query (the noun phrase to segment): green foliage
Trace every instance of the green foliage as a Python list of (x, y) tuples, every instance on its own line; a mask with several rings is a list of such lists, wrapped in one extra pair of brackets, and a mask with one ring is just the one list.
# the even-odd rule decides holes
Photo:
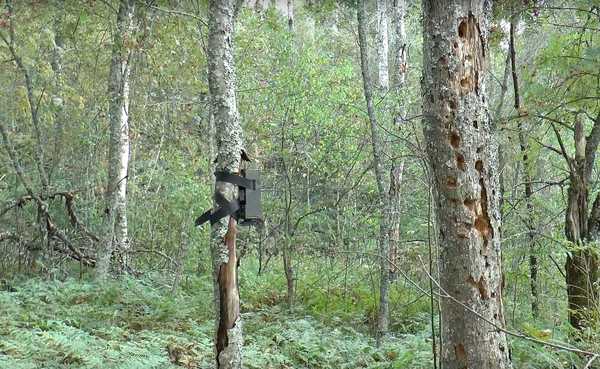
[[(162, 289), (150, 280), (110, 282), (102, 286), (83, 281), (69, 280), (64, 282), (33, 279), (26, 282), (13, 283), (14, 292), (0, 292), (0, 305), (2, 309), (0, 317), (0, 369), (29, 368), (33, 369), (64, 368), (179, 368), (169, 360), (168, 347), (188, 348), (199, 368), (207, 368), (212, 366), (212, 330), (214, 326), (209, 305), (203, 302), (211, 299), (210, 280), (196, 279), (179, 294), (161, 293)], [(431, 359), (427, 333), (394, 337), (381, 349), (375, 349), (372, 338), (354, 329), (351, 323), (337, 318), (334, 325), (326, 324), (309, 315), (291, 314), (276, 305), (265, 306), (243, 313), (245, 333), (245, 360), (247, 368), (282, 368), (286, 367), (309, 368), (427, 368)], [(249, 301), (254, 307), (258, 301)]]

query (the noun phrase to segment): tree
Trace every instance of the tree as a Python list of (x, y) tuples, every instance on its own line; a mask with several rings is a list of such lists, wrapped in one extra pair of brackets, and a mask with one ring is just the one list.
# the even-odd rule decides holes
[(388, 52), (389, 48), (388, 41), (388, 27), (387, 4), (387, 0), (377, 0), (377, 34), (376, 38), (377, 50), (378, 72), (378, 88), (383, 91), (387, 91), (389, 87)]
[(392, 54), (393, 62), (392, 66), (393, 70), (391, 74), (392, 78), (392, 86), (399, 92), (404, 86), (406, 80), (407, 64), (407, 54), (408, 50), (407, 45), (407, 39), (405, 25), (405, 20), (407, 12), (405, 0), (393, 0), (392, 9), (393, 18), (392, 19), (393, 31), (392, 35), (393, 43), (393, 49)]
[(105, 240), (101, 243), (97, 258), (96, 273), (97, 279), (105, 279), (108, 275), (114, 251), (118, 251), (121, 257), (121, 266), (122, 270), (127, 270), (127, 256), (129, 249), (127, 214), (127, 184), (130, 153), (129, 130), (129, 98), (130, 90), (131, 50), (133, 39), (135, 0), (120, 0), (116, 23), (116, 29), (113, 36), (113, 45), (108, 84), (110, 136), (109, 141), (108, 178), (106, 193), (106, 206), (104, 214), (105, 232)]
[(486, 104), (486, 93), (484, 84), (488, 54), (488, 25), (486, 1), (467, 1), (455, 0), (446, 2), (423, 0), (423, 7), (423, 77), (422, 81), (424, 130), (428, 155), (436, 190), (435, 202), (440, 250), (440, 285), (442, 290), (457, 300), (442, 299), (442, 338), (441, 366), (448, 369), (471, 367), (482, 369), (511, 367), (505, 334), (485, 321), (493, 322), (498, 327), (504, 327), (500, 241), (499, 189), (497, 175), (497, 145), (492, 131)]
[[(523, 167), (524, 195), (527, 213), (525, 216), (525, 222), (527, 230), (527, 240), (529, 252), (530, 287), (531, 297), (531, 306), (532, 314), (536, 319), (539, 314), (539, 304), (538, 283), (537, 279), (538, 271), (538, 260), (535, 251), (535, 225), (533, 199), (533, 189), (531, 171), (532, 164), (528, 153), (529, 149), (525, 130), (520, 120), (518, 126), (518, 133), (520, 153)], [(521, 108), (521, 102), (516, 64), (515, 31), (518, 21), (517, 13), (514, 10), (510, 20), (509, 39), (509, 53), (510, 57), (514, 95), (514, 106), (519, 116), (524, 116), (528, 114)]]
[(600, 278), (599, 267), (600, 260), (595, 246), (600, 239), (600, 194), (597, 195), (590, 211), (588, 201), (592, 172), (600, 139), (600, 113), (598, 113), (594, 121), (593, 127), (589, 135), (585, 137), (584, 126), (580, 116), (576, 115), (573, 132), (573, 140), (575, 148), (575, 154), (572, 158), (567, 152), (562, 139), (554, 123), (552, 125), (558, 139), (563, 156), (567, 163), (569, 172), (569, 182), (567, 204), (565, 215), (565, 237), (573, 244), (573, 248), (567, 256), (565, 268), (569, 311), (569, 321), (574, 328), (581, 329), (589, 325), (588, 319), (598, 304), (598, 290), (597, 283)]
[[(216, 149), (215, 170), (232, 173), (239, 173), (242, 149), (242, 132), (236, 98), (236, 82), (233, 49), (235, 0), (211, 0), (209, 4), (208, 73), (211, 107), (214, 121), (216, 141)], [(216, 367), (226, 369), (240, 369), (242, 365), (242, 349), (243, 341), (238, 288), (236, 244), (237, 223), (234, 217), (226, 216), (212, 226), (211, 237), (211, 244), (213, 259), (214, 295), (217, 314), (216, 351)], [(237, 189), (233, 184), (215, 180), (215, 199), (221, 198), (232, 202), (237, 196)], [(214, 202), (215, 209), (219, 206), (218, 201)]]
[(384, 150), (384, 144), (381, 139), (373, 102), (373, 90), (368, 61), (368, 52), (366, 30), (366, 15), (365, 4), (363, 0), (358, 1), (357, 15), (361, 69), (362, 73), (364, 94), (366, 102), (371, 138), (371, 143), (373, 158), (373, 164), (376, 180), (378, 195), (379, 221), (379, 242), (380, 277), (380, 290), (379, 309), (377, 319), (377, 330), (376, 334), (378, 345), (389, 329), (389, 263), (390, 221), (390, 206), (385, 175)]

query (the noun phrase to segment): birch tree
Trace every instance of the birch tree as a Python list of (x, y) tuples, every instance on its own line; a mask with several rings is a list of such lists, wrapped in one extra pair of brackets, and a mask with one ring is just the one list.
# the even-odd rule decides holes
[(387, 4), (387, 0), (377, 0), (377, 25), (376, 46), (377, 52), (378, 74), (378, 87), (380, 90), (387, 91), (389, 87), (388, 55), (389, 51), (388, 38), (388, 25)]
[(120, 0), (114, 35), (108, 85), (110, 138), (109, 139), (108, 178), (106, 193), (105, 226), (105, 239), (101, 244), (97, 259), (96, 276), (99, 280), (107, 277), (110, 268), (112, 255), (117, 249), (122, 257), (121, 267), (127, 270), (127, 257), (129, 245), (128, 236), (127, 209), (127, 180), (130, 154), (129, 125), (130, 61), (134, 27), (134, 16), (135, 0)]
[[(215, 170), (232, 173), (239, 173), (242, 148), (242, 133), (236, 99), (236, 82), (233, 49), (235, 0), (210, 0), (209, 7), (208, 71), (211, 106), (214, 121), (216, 140), (216, 151)], [(235, 218), (227, 216), (212, 225), (211, 238), (211, 245), (213, 256), (214, 295), (217, 314), (217, 330), (215, 339), (216, 359), (216, 367), (226, 369), (242, 369), (242, 349), (243, 341), (238, 288), (236, 244), (237, 223)], [(215, 198), (223, 198), (229, 202), (237, 197), (237, 188), (231, 183), (215, 181)], [(219, 205), (215, 201), (215, 208)]]
[(501, 267), (499, 194), (497, 164), (497, 144), (491, 128), (490, 119), (486, 105), (487, 97), (484, 83), (488, 61), (488, 37), (487, 2), (483, 0), (475, 1), (454, 0), (446, 2), (423, 0), (423, 78), (422, 83), (423, 99), (424, 133), (427, 144), (427, 151), (436, 189), (435, 205), (439, 235), (440, 255), (440, 284), (442, 291), (457, 300), (442, 298), (441, 366), (446, 369), (473, 368), (483, 369), (510, 368), (509, 351), (505, 334), (487, 322), (499, 327), (505, 326), (502, 299), (502, 274)]

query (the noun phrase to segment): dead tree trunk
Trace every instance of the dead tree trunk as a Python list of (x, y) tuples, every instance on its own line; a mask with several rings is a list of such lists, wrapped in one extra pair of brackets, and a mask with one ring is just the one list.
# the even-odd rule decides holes
[[(212, 113), (214, 121), (216, 140), (216, 151), (215, 170), (231, 173), (239, 173), (242, 148), (242, 133), (236, 99), (235, 89), (236, 83), (233, 45), (235, 0), (210, 0), (209, 5), (208, 74)], [(237, 272), (236, 232), (237, 221), (232, 217), (228, 216), (213, 224), (211, 234), (211, 244), (213, 259), (214, 295), (217, 314), (217, 330), (215, 339), (216, 359), (216, 367), (220, 369), (242, 369), (242, 351), (243, 341), (241, 316), (239, 310), (239, 296)], [(234, 200), (237, 196), (237, 188), (231, 183), (215, 181), (215, 198), (221, 197), (228, 201)], [(215, 208), (219, 205), (215, 203)]]
[[(488, 61), (488, 22), (485, 0), (474, 1), (452, 0), (447, 1), (423, 0), (423, 99), (424, 133), (427, 144), (427, 151), (436, 189), (435, 204), (440, 244), (440, 284), (443, 290), (489, 321), (500, 327), (504, 326), (500, 240), (499, 189), (497, 175), (497, 144), (492, 131), (486, 104), (487, 98), (484, 83)], [(481, 369), (503, 369), (511, 367), (505, 334), (450, 299), (442, 299), (442, 337), (441, 364), (444, 369), (476, 368)]]
[[(538, 261), (535, 246), (535, 226), (533, 200), (533, 188), (531, 174), (531, 164), (529, 159), (527, 139), (525, 135), (525, 131), (521, 122), (519, 122), (518, 127), (519, 144), (523, 168), (524, 192), (526, 208), (525, 223), (527, 230), (527, 244), (529, 251), (530, 284), (531, 300), (531, 308), (533, 317), (537, 318), (539, 314), (539, 300), (537, 274), (538, 272)], [(521, 107), (518, 77), (516, 66), (515, 30), (518, 19), (517, 15), (512, 15), (510, 24), (509, 47), (514, 95), (514, 107), (519, 115), (526, 115)]]

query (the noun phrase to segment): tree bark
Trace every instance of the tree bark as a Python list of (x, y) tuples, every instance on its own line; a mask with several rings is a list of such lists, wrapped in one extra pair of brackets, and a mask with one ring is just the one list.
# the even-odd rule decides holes
[[(210, 0), (209, 5), (210, 16), (209, 23), (208, 58), (209, 86), (216, 138), (216, 170), (232, 173), (239, 173), (242, 147), (242, 133), (235, 93), (236, 85), (233, 42), (234, 34), (234, 18), (235, 0)], [(228, 216), (215, 223), (212, 227), (211, 236), (211, 244), (213, 259), (213, 273), (215, 285), (214, 294), (217, 317), (217, 329), (215, 341), (216, 367), (226, 369), (242, 369), (242, 351), (243, 341), (241, 316), (239, 310), (239, 295), (237, 271), (236, 234), (236, 219)], [(237, 187), (230, 183), (215, 181), (215, 196), (221, 196), (229, 202), (237, 197)]]
[[(499, 194), (497, 164), (497, 143), (493, 134), (486, 104), (487, 98), (484, 84), (488, 59), (488, 33), (487, 5), (484, 0), (475, 1), (455, 0), (443, 1), (423, 0), (423, 99), (424, 133), (427, 143), (427, 151), (435, 185), (435, 204), (440, 244), (440, 284), (445, 291), (488, 320), (501, 327), (505, 325), (502, 301)], [(442, 326), (441, 339), (444, 343), (440, 354), (441, 366), (445, 369), (477, 368), (482, 369), (501, 369), (510, 368), (509, 350), (505, 334), (449, 299), (442, 299)]]
[(396, 110), (394, 116), (394, 123), (399, 127), (406, 118), (406, 106), (403, 101), (405, 95), (404, 91), (408, 62), (407, 56), (408, 50), (406, 33), (404, 20), (406, 16), (406, 4), (405, 0), (393, 0), (393, 16), (392, 20), (393, 26), (393, 52), (393, 61), (391, 77), (392, 81), (392, 86), (396, 95)]
[(108, 179), (106, 192), (105, 227), (105, 239), (101, 242), (97, 260), (96, 278), (100, 280), (107, 278), (111, 265), (111, 261), (114, 251), (118, 252), (122, 258), (121, 263), (122, 270), (127, 270), (127, 257), (129, 249), (127, 217), (127, 179), (130, 153), (129, 130), (129, 106), (131, 44), (133, 36), (135, 0), (120, 0), (116, 28), (113, 38), (113, 46), (108, 85), (110, 137), (109, 142)]
[(366, 32), (366, 13), (364, 0), (359, 0), (357, 12), (360, 55), (361, 67), (364, 91), (370, 127), (371, 141), (373, 156), (373, 163), (378, 192), (380, 213), (379, 218), (379, 241), (380, 281), (380, 293), (379, 310), (377, 320), (377, 331), (376, 333), (377, 343), (380, 344), (382, 339), (386, 334), (389, 328), (389, 299), (390, 267), (388, 258), (389, 254), (389, 242), (390, 228), (389, 217), (391, 209), (386, 189), (386, 183), (384, 167), (384, 162), (383, 143), (380, 137), (379, 129), (373, 104), (373, 91), (368, 62), (368, 52)]
[(387, 0), (377, 0), (377, 34), (376, 38), (377, 48), (378, 72), (378, 86), (380, 90), (385, 91), (389, 90), (389, 81), (388, 58), (389, 49), (388, 42), (388, 27), (387, 4)]
[(398, 90), (402, 89), (405, 83), (407, 68), (407, 54), (408, 50), (407, 45), (407, 41), (405, 25), (405, 18), (407, 13), (405, 0), (393, 0), (393, 7), (392, 11), (393, 17), (392, 21), (393, 23), (393, 64), (392, 79), (393, 87)]
[(387, 264), (389, 268), (389, 281), (392, 282), (396, 280), (398, 271), (398, 266), (400, 262), (399, 252), (400, 246), (401, 208), (401, 186), (404, 167), (404, 162), (401, 162), (400, 165), (394, 168), (390, 172), (390, 182), (388, 194), (388, 198), (390, 210), (389, 219), (389, 248)]

